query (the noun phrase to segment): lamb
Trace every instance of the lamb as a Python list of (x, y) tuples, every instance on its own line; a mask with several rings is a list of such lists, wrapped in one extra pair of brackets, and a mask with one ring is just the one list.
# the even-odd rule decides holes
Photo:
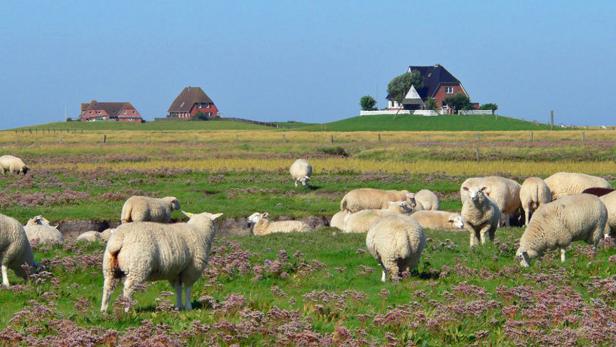
[(468, 197), (468, 191), (463, 189), (465, 187), (470, 188), (472, 187), (477, 188), (486, 187), (485, 194), (496, 203), (501, 213), (500, 225), (510, 226), (510, 217), (515, 215), (521, 207), (520, 196), (521, 185), (513, 180), (498, 176), (488, 176), (486, 177), (482, 177), (468, 178), (461, 186), (460, 193), (462, 204)]
[(338, 211), (331, 219), (329, 225), (330, 227), (340, 229), (338, 230), (342, 230), (344, 229), (345, 221), (346, 217), (351, 214), (347, 211)]
[(564, 196), (582, 193), (585, 189), (592, 188), (612, 188), (608, 181), (600, 177), (598, 177), (580, 173), (558, 172), (545, 179), (545, 182), (552, 193), (552, 199), (556, 200)]
[(414, 212), (412, 205), (406, 201), (401, 201), (397, 202), (388, 202), (388, 208), (382, 209), (369, 209), (350, 214), (345, 218), (343, 231), (346, 233), (365, 233), (377, 222), (383, 217), (392, 214), (404, 214), (409, 215)]
[(450, 230), (464, 230), (464, 220), (460, 214), (451, 212), (441, 211), (423, 210), (412, 213), (411, 217), (417, 221), (421, 225), (423, 229)]
[(565, 248), (570, 245), (572, 241), (582, 240), (593, 245), (593, 253), (602, 236), (608, 238), (609, 230), (607, 226), (608, 212), (605, 206), (598, 197), (588, 194), (576, 194), (562, 197), (552, 202), (542, 205), (535, 213), (520, 240), (520, 245), (516, 253), (516, 259), (520, 261), (521, 266), (528, 267), (532, 258), (542, 256), (546, 250), (560, 249), (561, 257), (561, 262), (565, 262)]
[(611, 234), (614, 235), (616, 234), (616, 192), (611, 192), (611, 193), (601, 196), (600, 199), (605, 205), (607, 210), (608, 216), (607, 224), (611, 231)]
[(8, 172), (8, 173), (21, 174), (26, 175), (30, 168), (24, 163), (22, 159), (11, 155), (4, 155), (0, 157), (0, 170), (1, 168), (4, 175)]
[(463, 190), (469, 193), (469, 198), (464, 201), (462, 208), (461, 215), (464, 221), (465, 229), (469, 232), (470, 238), (470, 246), (473, 247), (480, 244), (485, 244), (487, 240), (486, 235), (492, 241), (494, 240), (495, 232), (498, 226), (501, 215), (500, 210), (496, 203), (487, 197), (484, 193), (488, 187), (468, 187), (464, 186)]
[(289, 171), (294, 181), (295, 187), (298, 187), (298, 182), (302, 184), (302, 186), (306, 186), (311, 177), (313, 170), (311, 164), (307, 160), (303, 159), (297, 159), (291, 166)]
[(63, 235), (57, 228), (57, 226), (51, 226), (48, 220), (43, 217), (39, 215), (34, 217), (30, 219), (24, 227), (25, 232), (30, 243), (45, 244), (62, 244), (64, 241)]
[(388, 274), (393, 281), (399, 280), (403, 271), (410, 271), (416, 267), (426, 243), (426, 238), (422, 227), (412, 218), (408, 216), (391, 214), (382, 218), (373, 226), (369, 229), (366, 239), (366, 245), (371, 255), (378, 261), (382, 268), (382, 274), (381, 281), (385, 282)]
[(268, 235), (274, 233), (308, 232), (312, 230), (309, 225), (304, 222), (291, 220), (285, 221), (270, 222), (268, 218), (269, 216), (268, 212), (261, 213), (257, 212), (248, 217), (249, 224), (252, 224), (252, 231), (253, 235), (260, 236)]
[(345, 195), (341, 201), (340, 206), (341, 211), (345, 210), (354, 213), (366, 209), (377, 209), (388, 208), (388, 203), (391, 201), (408, 201), (415, 204), (414, 195), (406, 190), (399, 191), (391, 190), (384, 190), (369, 188), (361, 188), (352, 190)]
[[(139, 222), (120, 225), (112, 235), (107, 244), (103, 258), (103, 271), (104, 281), (101, 311), (105, 312), (108, 307), (110, 297), (115, 285), (116, 279), (124, 278), (123, 297), (129, 300), (136, 287), (147, 281), (168, 280), (175, 289), (176, 293), (176, 308), (181, 309), (191, 310), (191, 290), (193, 285), (200, 277), (209, 259), (212, 241), (218, 228), (215, 222), (223, 213), (214, 214), (206, 213), (194, 214), (183, 212), (189, 219), (187, 223), (165, 224), (149, 222)], [(182, 289), (185, 293), (185, 302), (182, 306)]]
[(528, 177), (522, 184), (520, 191), (520, 201), (525, 213), (525, 225), (528, 226), (532, 213), (541, 205), (552, 201), (552, 197), (551, 192), (546, 183), (541, 178), (535, 177)]
[(21, 265), (36, 267), (33, 256), (32, 250), (24, 229), (20, 223), (13, 218), (0, 214), (0, 261), (2, 277), (2, 285), (9, 288), (8, 271), (9, 268), (13, 270), (17, 276), (21, 277), (27, 280), (28, 275)]
[(417, 204), (417, 210), (439, 210), (439, 200), (436, 194), (429, 190), (424, 189), (419, 191), (414, 194), (414, 198)]
[(142, 196), (132, 196), (127, 200), (123, 206), (121, 214), (121, 223), (150, 221), (154, 222), (167, 223), (171, 221), (171, 213), (175, 210), (179, 210), (180, 206), (179, 201), (174, 197), (155, 198)]

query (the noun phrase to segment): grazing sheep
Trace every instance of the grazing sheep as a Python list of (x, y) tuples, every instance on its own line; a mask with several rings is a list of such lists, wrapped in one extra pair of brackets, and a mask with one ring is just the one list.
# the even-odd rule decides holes
[(562, 197), (555, 201), (542, 205), (535, 213), (520, 240), (520, 245), (516, 253), (516, 257), (524, 267), (530, 266), (530, 259), (543, 255), (546, 250), (560, 249), (561, 261), (565, 262), (565, 249), (573, 241), (583, 240), (593, 245), (594, 252), (602, 236), (608, 237), (609, 229), (606, 224), (608, 217), (608, 212), (605, 206), (598, 197), (588, 194), (576, 194)]
[(556, 200), (564, 196), (582, 193), (585, 189), (592, 188), (611, 188), (609, 182), (603, 178), (580, 173), (558, 172), (545, 179), (545, 182), (548, 186), (552, 194), (552, 199)]
[(522, 184), (520, 191), (520, 201), (525, 213), (525, 226), (529, 223), (532, 213), (541, 205), (552, 201), (551, 193), (546, 183), (541, 178), (535, 177), (528, 177)]
[(274, 233), (308, 232), (312, 230), (309, 225), (304, 222), (291, 220), (285, 221), (270, 222), (268, 218), (269, 214), (266, 212), (262, 213), (256, 212), (248, 217), (249, 224), (252, 224), (252, 231), (253, 235), (260, 236), (268, 235)]
[(339, 211), (332, 217), (330, 221), (329, 226), (333, 228), (338, 228), (339, 230), (343, 230), (346, 217), (350, 214), (348, 211)]
[(121, 223), (149, 221), (155, 222), (166, 223), (170, 222), (171, 218), (171, 213), (175, 210), (179, 210), (180, 206), (179, 201), (174, 197), (155, 198), (142, 196), (132, 196), (127, 200), (123, 206), (121, 214)]
[(2, 169), (3, 174), (10, 173), (27, 175), (26, 174), (29, 170), (28, 166), (20, 158), (10, 155), (4, 155), (0, 157), (0, 169)]
[(487, 240), (486, 235), (489, 237), (490, 241), (494, 241), (494, 235), (499, 223), (501, 213), (495, 202), (488, 198), (485, 194), (486, 187), (476, 188), (478, 187), (468, 187), (464, 186), (463, 190), (469, 193), (469, 198), (464, 201), (462, 208), (461, 215), (464, 221), (464, 225), (470, 235), (470, 246), (472, 247), (480, 244), (485, 244)]
[(607, 210), (608, 216), (607, 224), (611, 231), (611, 235), (616, 235), (616, 191), (608, 194), (601, 196), (600, 199), (605, 205)]
[(390, 190), (384, 190), (369, 188), (361, 188), (352, 190), (345, 195), (341, 201), (340, 206), (341, 211), (345, 210), (354, 213), (366, 209), (377, 209), (388, 208), (388, 203), (392, 201), (408, 201), (415, 204), (414, 195), (405, 190), (400, 191)]
[(306, 186), (306, 185), (311, 178), (312, 172), (312, 166), (307, 160), (303, 159), (297, 159), (291, 166), (289, 171), (294, 181), (295, 187), (298, 187), (298, 182), (302, 184), (302, 186)]
[(382, 274), (381, 281), (385, 282), (388, 274), (394, 281), (399, 279), (403, 271), (407, 270), (409, 271), (416, 267), (426, 243), (426, 239), (422, 227), (412, 218), (408, 216), (391, 214), (382, 218), (373, 226), (369, 229), (366, 239), (366, 245), (370, 253), (379, 263), (383, 269)]
[(27, 237), (30, 243), (45, 244), (61, 244), (64, 242), (63, 235), (57, 228), (57, 226), (50, 226), (49, 221), (42, 216), (38, 215), (30, 219), (24, 227)]
[(431, 191), (426, 189), (424, 189), (419, 191), (414, 194), (414, 198), (417, 204), (417, 210), (439, 210), (439, 200), (437, 195)]
[(614, 189), (610, 188), (605, 188), (593, 187), (591, 188), (585, 189), (582, 193), (595, 195), (596, 196), (601, 197), (610, 193), (614, 191)]
[(9, 268), (13, 270), (17, 276), (27, 279), (27, 274), (22, 267), (22, 265), (35, 266), (32, 250), (23, 227), (18, 221), (13, 218), (0, 214), (0, 262), (2, 277), (2, 285), (9, 288), (8, 271)]
[(388, 202), (388, 207), (383, 209), (371, 209), (363, 210), (350, 214), (345, 218), (343, 231), (346, 233), (365, 233), (382, 217), (393, 214), (404, 214), (409, 215), (414, 212), (414, 210), (410, 203), (406, 201), (399, 201), (397, 202)]
[(501, 213), (499, 225), (510, 226), (510, 217), (516, 215), (521, 207), (520, 196), (521, 185), (513, 180), (498, 176), (488, 176), (482, 177), (469, 178), (461, 185), (460, 192), (462, 204), (468, 197), (468, 191), (463, 189), (465, 187), (470, 188), (472, 187), (477, 188), (486, 187), (485, 194), (496, 203)]
[(448, 230), (464, 230), (464, 221), (461, 215), (457, 213), (442, 211), (422, 210), (414, 213), (410, 216), (413, 218), (425, 229)]
[[(223, 213), (213, 214), (205, 212), (198, 214), (183, 213), (190, 218), (187, 223), (165, 224), (149, 222), (139, 222), (121, 225), (112, 235), (107, 244), (103, 258), (103, 271), (104, 281), (101, 311), (107, 311), (110, 297), (117, 278), (124, 278), (123, 298), (130, 300), (132, 294), (136, 287), (147, 281), (168, 280), (175, 289), (176, 293), (176, 308), (191, 310), (191, 289), (194, 283), (200, 278), (209, 258), (212, 241), (218, 227), (215, 222)], [(182, 306), (182, 288), (185, 292), (185, 302)]]

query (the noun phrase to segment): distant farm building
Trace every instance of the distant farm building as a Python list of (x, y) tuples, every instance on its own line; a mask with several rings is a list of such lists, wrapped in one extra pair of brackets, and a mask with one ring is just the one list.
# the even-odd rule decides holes
[(135, 122), (144, 122), (140, 114), (134, 106), (129, 102), (99, 102), (93, 100), (88, 103), (81, 103), (80, 112), (80, 121), (101, 121), (105, 120), (110, 121)]
[(209, 96), (199, 87), (193, 87), (189, 86), (184, 88), (180, 94), (175, 99), (169, 108), (167, 118), (174, 119), (189, 120), (197, 118), (219, 118), (219, 112), (217, 107)]

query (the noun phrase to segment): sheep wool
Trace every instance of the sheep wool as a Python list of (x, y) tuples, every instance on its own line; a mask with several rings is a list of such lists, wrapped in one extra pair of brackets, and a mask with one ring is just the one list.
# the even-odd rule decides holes
[(500, 211), (496, 203), (487, 197), (484, 192), (487, 188), (468, 187), (464, 186), (463, 189), (468, 192), (469, 197), (464, 202), (462, 208), (461, 215), (464, 221), (464, 225), (470, 236), (470, 245), (471, 247), (486, 243), (488, 239), (493, 242), (495, 233), (498, 227), (500, 218)]
[(583, 193), (583, 191), (589, 188), (612, 188), (608, 181), (600, 177), (580, 173), (558, 172), (545, 179), (545, 182), (549, 188), (552, 194), (552, 199), (556, 200), (564, 196)]
[(409, 202), (405, 201), (398, 202), (388, 202), (388, 208), (382, 209), (369, 209), (363, 210), (350, 214), (345, 218), (343, 231), (346, 233), (365, 233), (377, 222), (383, 217), (394, 214), (402, 214), (409, 215), (414, 212), (413, 208)]
[(13, 218), (0, 214), (0, 262), (2, 277), (2, 285), (9, 288), (8, 269), (12, 269), (17, 276), (27, 279), (27, 274), (22, 267), (22, 265), (35, 266), (32, 250), (23, 227), (18, 221)]
[(604, 204), (607, 210), (608, 216), (607, 224), (610, 229), (610, 235), (616, 235), (616, 191), (602, 196), (601, 195), (600, 199)]
[(331, 219), (329, 225), (330, 227), (340, 229), (338, 230), (343, 230), (344, 228), (345, 223), (345, 219), (350, 213), (347, 211), (338, 211)]
[(384, 190), (369, 188), (361, 188), (352, 190), (345, 195), (341, 201), (340, 206), (341, 211), (345, 210), (354, 213), (366, 209), (377, 209), (388, 208), (388, 203), (392, 201), (407, 201), (415, 203), (414, 196), (415, 195), (405, 190), (400, 191), (390, 190)]
[(415, 193), (414, 197), (416, 202), (419, 207), (420, 205), (422, 210), (439, 210), (439, 200), (437, 195), (433, 192), (427, 189), (423, 189)]
[(97, 231), (87, 231), (85, 232), (80, 234), (76, 239), (77, 242), (93, 242), (100, 241), (102, 240), (101, 233)]
[(606, 226), (608, 215), (607, 209), (598, 197), (588, 194), (563, 196), (557, 200), (543, 205), (538, 209), (525, 230), (520, 240), (520, 245), (516, 253), (516, 257), (524, 267), (530, 266), (530, 260), (543, 255), (547, 250), (560, 249), (562, 262), (565, 262), (565, 248), (570, 245), (572, 241), (585, 241), (593, 246), (593, 252), (602, 237), (608, 237), (609, 230)]
[(446, 230), (464, 230), (464, 220), (460, 214), (452, 212), (442, 211), (423, 210), (412, 213), (411, 217), (417, 221), (421, 225), (423, 229)]
[[(103, 258), (103, 271), (104, 281), (101, 311), (107, 311), (110, 296), (117, 278), (124, 278), (123, 297), (130, 300), (135, 288), (146, 281), (168, 280), (175, 289), (176, 293), (176, 307), (191, 310), (191, 289), (193, 285), (200, 277), (207, 264), (213, 239), (218, 227), (214, 221), (223, 214), (212, 214), (206, 212), (198, 214), (184, 213), (191, 219), (186, 223), (167, 224), (148, 222), (139, 222), (124, 224), (117, 228), (107, 243)], [(185, 291), (185, 302), (182, 306), (182, 291)]]
[(121, 223), (136, 222), (148, 221), (164, 223), (169, 223), (171, 220), (171, 213), (175, 210), (179, 210), (180, 206), (179, 201), (174, 197), (155, 198), (142, 196), (132, 196), (127, 200), (123, 206), (121, 214)]
[(248, 217), (249, 223), (253, 224), (252, 231), (254, 236), (262, 236), (274, 233), (308, 232), (313, 230), (310, 226), (304, 222), (291, 220), (271, 222), (268, 218), (269, 216), (268, 212), (260, 213), (257, 212)]
[(25, 225), (24, 228), (25, 232), (30, 243), (43, 244), (62, 244), (64, 241), (63, 234), (55, 227), (49, 225), (39, 224)]
[(290, 167), (289, 171), (294, 181), (295, 187), (297, 187), (299, 182), (302, 186), (306, 186), (306, 185), (311, 178), (313, 170), (311, 164), (307, 160), (303, 159), (297, 159)]
[(510, 217), (515, 215), (521, 207), (520, 196), (521, 185), (513, 180), (498, 176), (488, 176), (486, 177), (476, 177), (467, 179), (461, 186), (460, 190), (461, 202), (464, 203), (469, 196), (469, 192), (463, 188), (478, 188), (486, 187), (484, 194), (494, 201), (499, 208), (501, 217), (499, 225), (510, 225)]
[(551, 191), (545, 182), (540, 177), (529, 177), (522, 183), (520, 191), (520, 199), (522, 207), (525, 213), (525, 225), (528, 225), (533, 212), (541, 205), (552, 201)]
[(403, 271), (409, 271), (417, 266), (426, 243), (426, 238), (422, 228), (412, 217), (401, 215), (389, 215), (382, 218), (368, 231), (366, 239), (366, 245), (371, 255), (378, 261), (382, 268), (382, 275), (381, 279), (384, 283), (388, 276), (393, 280), (399, 280)]
[(3, 174), (10, 173), (27, 175), (26, 174), (29, 170), (28, 166), (20, 158), (10, 155), (4, 155), (0, 157), (0, 169), (2, 169)]

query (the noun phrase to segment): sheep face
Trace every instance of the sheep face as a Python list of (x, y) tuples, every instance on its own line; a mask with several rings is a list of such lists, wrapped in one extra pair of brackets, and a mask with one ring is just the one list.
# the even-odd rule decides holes
[(516, 258), (519, 262), (522, 267), (529, 267), (530, 265), (530, 259), (536, 257), (537, 253), (533, 251), (527, 251), (521, 247), (517, 250), (516, 254)]
[(309, 182), (310, 178), (309, 176), (303, 176), (305, 177), (301, 177), (299, 180), (302, 185), (302, 186), (306, 186)]
[(469, 197), (473, 203), (477, 205), (481, 204), (485, 201), (486, 197), (486, 192), (487, 187), (484, 186), (480, 188), (473, 187), (469, 188), (467, 187), (463, 187), (463, 190), (468, 191), (469, 195)]
[(174, 197), (170, 197), (170, 202), (171, 210), (180, 210), (180, 204), (178, 199)]
[(462, 216), (460, 215), (454, 215), (456, 216), (451, 216), (448, 221), (451, 223), (454, 228), (463, 229), (464, 227), (464, 220)]
[(397, 202), (389, 202), (389, 209), (393, 209), (402, 214), (410, 214), (414, 212), (414, 208), (415, 206), (416, 205), (411, 202), (407, 201), (401, 201)]
[(23, 175), (25, 176), (29, 170), (30, 169), (26, 166), (25, 166), (20, 170)]
[(265, 219), (269, 216), (268, 212), (261, 213), (257, 212), (255, 212), (246, 219), (248, 219), (248, 223), (249, 225), (253, 225), (257, 224), (260, 220)]
[(49, 221), (41, 215), (37, 215), (29, 220), (27, 223), (27, 225), (50, 225)]

